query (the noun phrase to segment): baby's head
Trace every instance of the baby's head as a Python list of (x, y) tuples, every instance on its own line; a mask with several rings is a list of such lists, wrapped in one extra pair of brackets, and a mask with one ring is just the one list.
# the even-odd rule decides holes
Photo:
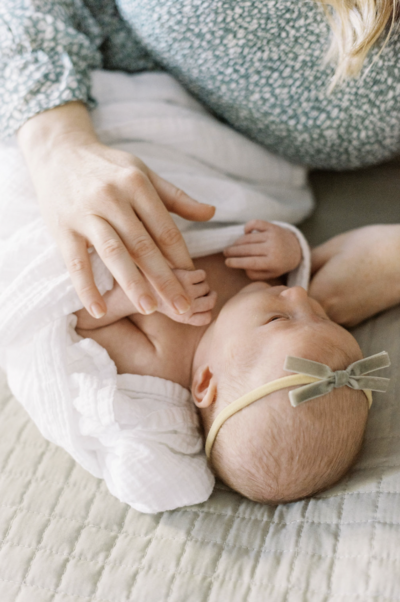
[[(231, 416), (221, 427), (213, 444), (210, 461), (215, 472), (225, 483), (252, 500), (273, 503), (288, 502), (311, 495), (332, 485), (346, 473), (354, 462), (360, 449), (368, 415), (368, 401), (364, 392), (344, 386), (327, 394), (295, 407), (290, 404), (288, 393), (290, 389), (285, 388), (265, 396)], [(361, 351), (352, 334), (328, 319), (321, 306), (301, 288), (272, 287), (265, 283), (257, 282), (244, 288), (224, 306), (218, 317), (210, 326), (201, 340), (194, 358), (192, 389), (193, 398), (200, 411), (206, 437), (215, 418), (226, 406), (253, 389), (288, 374), (284, 369), (285, 358), (289, 355), (305, 358), (326, 364), (333, 370), (343, 370), (350, 364), (362, 358)]]

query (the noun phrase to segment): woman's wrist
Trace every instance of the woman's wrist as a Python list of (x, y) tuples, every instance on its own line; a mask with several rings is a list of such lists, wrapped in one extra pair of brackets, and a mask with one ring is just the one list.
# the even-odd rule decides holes
[(19, 130), (17, 136), (18, 142), (27, 162), (29, 167), (33, 167), (37, 164), (42, 164), (48, 160), (56, 150), (65, 147), (82, 146), (98, 141), (86, 106), (81, 101), (74, 101), (36, 115), (27, 121)]

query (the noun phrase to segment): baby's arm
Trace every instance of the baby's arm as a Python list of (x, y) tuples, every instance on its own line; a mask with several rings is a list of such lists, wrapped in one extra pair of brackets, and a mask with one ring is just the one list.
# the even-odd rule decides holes
[(224, 250), (227, 267), (244, 269), (248, 277), (253, 280), (269, 280), (284, 275), (298, 267), (302, 259), (302, 253), (300, 244), (295, 234), (290, 230), (262, 220), (252, 220), (245, 225), (245, 234), (232, 245)]
[[(146, 318), (136, 312), (134, 307), (120, 286), (116, 283), (111, 291), (104, 295), (108, 310), (106, 315), (100, 319), (94, 319), (84, 308), (76, 313), (78, 319), (76, 330), (81, 337), (93, 339), (105, 349), (116, 365), (118, 373), (126, 373), (156, 376), (177, 382), (188, 387), (182, 367), (173, 361), (176, 329), (180, 326), (173, 324), (160, 315), (152, 316), (152, 335), (150, 336), (141, 330), (141, 325)], [(190, 271), (182, 270), (173, 270), (192, 301), (190, 312), (181, 316), (181, 321), (195, 325), (207, 325), (211, 320), (211, 312), (216, 300), (216, 293), (211, 291), (205, 279), (205, 272), (201, 270)], [(176, 320), (176, 315), (170, 311), (167, 305), (159, 301), (158, 311)], [(140, 319), (135, 323), (136, 316)]]
[(127, 373), (138, 374), (148, 374), (155, 365), (157, 361), (157, 356), (154, 347), (146, 335), (128, 318), (123, 318), (111, 324), (94, 329), (84, 329), (78, 326), (76, 330), (79, 335), (85, 338), (90, 338), (97, 342), (105, 349), (115, 364), (119, 374)]

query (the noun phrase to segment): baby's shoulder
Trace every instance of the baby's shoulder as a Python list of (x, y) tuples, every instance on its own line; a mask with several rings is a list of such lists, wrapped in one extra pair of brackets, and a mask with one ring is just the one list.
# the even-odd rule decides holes
[(141, 371), (137, 373), (160, 377), (177, 383), (186, 388), (190, 388), (190, 378), (194, 347), (194, 331), (196, 327), (175, 322), (159, 312), (147, 316), (136, 314), (130, 317), (136, 328), (145, 336), (151, 347), (151, 363), (147, 354), (140, 366)]

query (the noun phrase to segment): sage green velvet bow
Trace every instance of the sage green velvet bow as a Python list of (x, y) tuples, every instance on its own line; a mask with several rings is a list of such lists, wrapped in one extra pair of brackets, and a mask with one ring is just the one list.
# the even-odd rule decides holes
[(310, 376), (320, 379), (316, 382), (300, 387), (289, 392), (290, 403), (293, 407), (315, 398), (329, 393), (335, 388), (346, 386), (355, 389), (369, 390), (382, 392), (386, 392), (390, 379), (381, 377), (371, 376), (365, 376), (370, 372), (390, 366), (390, 360), (387, 352), (384, 351), (357, 361), (351, 364), (344, 370), (332, 371), (329, 366), (318, 362), (303, 358), (291, 356), (287, 356), (284, 367), (285, 370)]

